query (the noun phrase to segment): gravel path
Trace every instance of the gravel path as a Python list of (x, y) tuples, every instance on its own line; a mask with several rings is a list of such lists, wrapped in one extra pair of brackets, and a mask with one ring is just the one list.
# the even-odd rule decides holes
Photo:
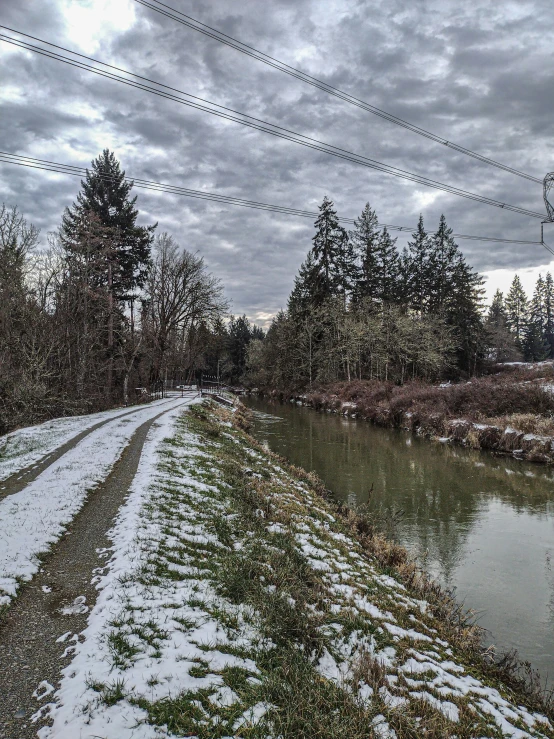
[[(59, 683), (60, 671), (71, 659), (71, 646), (86, 625), (88, 611), (96, 601), (96, 590), (91, 581), (98, 572), (110, 543), (106, 535), (127, 493), (137, 469), (145, 439), (152, 424), (172, 407), (161, 412), (141, 425), (136, 431), (107, 479), (90, 493), (86, 503), (76, 517), (66, 533), (45, 560), (41, 570), (28, 585), (23, 587), (18, 598), (0, 621), (0, 739), (36, 739), (38, 729), (45, 721), (31, 722), (31, 716), (49, 702), (46, 694), (52, 693)], [(38, 697), (32, 695), (38, 688)], [(65, 633), (66, 639), (58, 640)]]
[[(1, 482), (0, 489), (0, 500), (10, 495), (15, 494), (23, 490), (25, 486), (32, 482), (45, 470), (89, 435), (97, 429), (116, 419), (122, 418), (144, 410), (145, 405), (140, 405), (126, 412), (109, 417), (84, 430), (76, 435), (60, 446), (54, 451), (46, 455), (37, 462), (32, 463), (27, 467), (18, 471)], [(171, 402), (172, 398), (166, 402)]]

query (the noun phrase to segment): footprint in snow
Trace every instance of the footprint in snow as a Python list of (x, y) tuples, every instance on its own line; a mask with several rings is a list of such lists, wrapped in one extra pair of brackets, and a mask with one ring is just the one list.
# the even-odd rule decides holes
[(83, 614), (88, 612), (89, 608), (86, 604), (86, 596), (79, 596), (75, 598), (72, 604), (61, 609), (61, 613), (64, 615), (76, 615)]

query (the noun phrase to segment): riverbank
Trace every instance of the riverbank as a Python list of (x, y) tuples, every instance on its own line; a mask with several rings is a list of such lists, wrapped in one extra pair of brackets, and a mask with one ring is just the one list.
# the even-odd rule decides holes
[(488, 450), (535, 462), (554, 463), (554, 379), (551, 362), (545, 367), (519, 368), (463, 383), (434, 385), (417, 381), (398, 386), (379, 381), (354, 381), (324, 385), (307, 392), (290, 392), (268, 391), (264, 395), (312, 407), (317, 410), (337, 413), (369, 421), (381, 426), (405, 429), (445, 443), (463, 444), (472, 448)]
[(53, 726), (42, 737), (100, 736), (115, 739), (194, 735), (202, 739), (231, 736), (300, 738), (433, 737), (554, 737), (551, 710), (534, 687), (482, 654), (479, 629), (465, 622), (459, 607), (417, 571), (402, 548), (386, 541), (374, 530), (370, 521), (329, 500), (318, 479), (272, 454), (246, 434), (242, 408), (227, 410), (205, 403), (182, 416), (159, 448), (157, 464), (145, 471), (114, 527), (112, 559), (100, 581), (100, 596), (58, 693)]

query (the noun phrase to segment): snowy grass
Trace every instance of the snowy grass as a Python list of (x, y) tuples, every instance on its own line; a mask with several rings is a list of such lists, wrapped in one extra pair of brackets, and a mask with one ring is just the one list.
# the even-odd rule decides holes
[(146, 739), (171, 736), (327, 739), (397, 738), (554, 737), (554, 731), (547, 718), (523, 706), (522, 697), (484, 677), (478, 664), (468, 664), (447, 640), (431, 606), (392, 575), (395, 570), (369, 555), (333, 506), (322, 500), (307, 474), (290, 468), (252, 442), (232, 421), (237, 416), (210, 406), (196, 406), (169, 429), (167, 423), (150, 436), (131, 495), (113, 531), (113, 557), (99, 585), (101, 592), (73, 661), (66, 670), (53, 715), (54, 727), (41, 729), (41, 738)]

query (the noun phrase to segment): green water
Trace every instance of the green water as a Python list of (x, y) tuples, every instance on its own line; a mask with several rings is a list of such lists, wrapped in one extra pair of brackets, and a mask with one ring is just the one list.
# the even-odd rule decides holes
[(276, 404), (249, 397), (245, 402), (254, 412), (253, 435), (298, 466), (316, 471), (336, 497), (353, 505), (368, 502), (374, 509), (404, 511), (395, 535), (433, 576), (456, 593), (457, 599), (478, 613), (478, 622), (488, 630), (487, 641), (502, 650), (514, 648), (546, 677), (554, 678), (554, 469), (422, 439), (408, 432), (378, 428), (370, 424), (290, 404)]

